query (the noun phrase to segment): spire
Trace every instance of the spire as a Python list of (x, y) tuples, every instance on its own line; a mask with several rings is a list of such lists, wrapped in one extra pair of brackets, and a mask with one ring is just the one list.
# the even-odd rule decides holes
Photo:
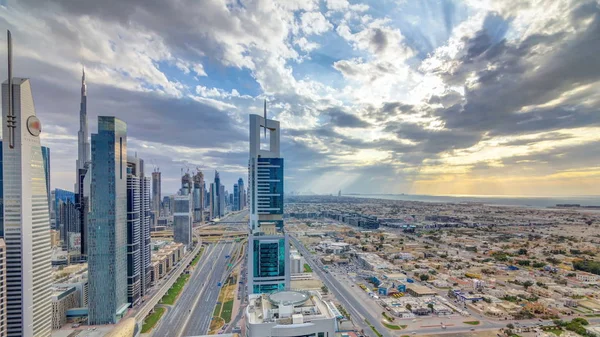
[(85, 69), (83, 65), (82, 67), (82, 79), (81, 94), (82, 96), (86, 96), (87, 94), (87, 88), (85, 80)]
[(14, 100), (12, 89), (13, 91), (12, 84), (12, 38), (10, 30), (7, 30), (7, 36), (8, 58), (8, 105), (7, 120), (6, 120), (8, 131), (9, 148), (13, 149), (15, 145), (15, 138), (16, 118), (14, 114), (13, 100)]
[(267, 125), (267, 102), (265, 98), (264, 103), (264, 135), (266, 139)]

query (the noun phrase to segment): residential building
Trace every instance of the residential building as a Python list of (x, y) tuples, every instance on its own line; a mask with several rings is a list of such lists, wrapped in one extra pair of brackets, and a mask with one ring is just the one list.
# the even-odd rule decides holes
[(8, 37), (8, 58), (9, 62), (8, 79), (2, 85), (2, 122), (3, 148), (2, 152), (4, 211), (4, 239), (6, 246), (6, 300), (7, 336), (29, 336), (43, 337), (51, 335), (51, 261), (50, 224), (46, 183), (41, 146), (39, 136), (42, 129), (40, 120), (36, 116), (31, 86), (29, 79), (12, 77), (12, 45), (10, 31)]
[[(289, 238), (284, 228), (283, 214), (284, 208), (284, 162), (280, 155), (280, 129), (278, 121), (266, 119), (258, 115), (250, 115), (249, 187), (250, 201), (250, 233), (248, 241), (248, 294), (254, 294), (270, 292), (277, 290), (289, 289), (290, 282), (289, 243)], [(269, 145), (266, 149), (261, 148), (260, 138), (262, 129), (269, 133)]]
[(296, 336), (334, 337), (337, 329), (337, 323), (334, 305), (323, 300), (318, 292), (302, 292), (285, 290), (266, 294), (253, 294), (249, 296), (249, 304), (246, 308), (246, 336), (253, 337)]
[(174, 214), (173, 212), (174, 241), (181, 243), (189, 247), (192, 243), (192, 223), (193, 217), (191, 203), (191, 195), (187, 194), (185, 195), (178, 195), (174, 197)]
[(88, 322), (93, 325), (100, 324), (115, 324), (123, 317), (129, 305), (127, 301), (127, 146), (126, 123), (114, 117), (100, 116), (98, 120), (98, 133), (91, 136), (92, 148), (91, 175), (92, 179), (90, 201), (90, 211), (88, 232), (89, 309)]
[(585, 272), (577, 272), (576, 275), (576, 279), (579, 281), (586, 283), (591, 283), (598, 282), (600, 279), (600, 275), (596, 275), (591, 273)]
[(54, 287), (52, 295), (52, 329), (59, 329), (66, 324), (67, 320), (66, 314), (68, 309), (79, 307), (79, 303), (75, 287)]
[(145, 176), (144, 171), (144, 161), (137, 157), (130, 156), (127, 161), (127, 247), (127, 283), (128, 301), (132, 307), (137, 306), (145, 294), (146, 290), (149, 286), (150, 278), (150, 265), (151, 261), (150, 240), (150, 178)]

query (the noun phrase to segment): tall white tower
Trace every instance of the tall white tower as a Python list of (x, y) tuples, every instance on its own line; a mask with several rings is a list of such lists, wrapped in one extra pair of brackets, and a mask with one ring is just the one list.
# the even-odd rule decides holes
[[(248, 242), (248, 293), (265, 293), (278, 290), (290, 289), (289, 238), (285, 231), (283, 218), (284, 202), (284, 161), (280, 154), (280, 129), (278, 121), (266, 119), (266, 103), (265, 105), (265, 117), (257, 115), (250, 115), (249, 179), (248, 183), (250, 198), (250, 220), (250, 234)], [(264, 128), (265, 138), (269, 136), (268, 144), (261, 149), (261, 132)]]
[(82, 69), (81, 97), (80, 110), (80, 128), (78, 132), (78, 155), (76, 163), (77, 170), (85, 168), (86, 163), (90, 162), (90, 145), (88, 135), (87, 103), (87, 88), (85, 80), (85, 69)]
[(4, 226), (4, 237), (6, 245), (7, 331), (9, 336), (51, 336), (51, 249), (49, 228), (50, 224), (46, 188), (46, 184), (40, 140), (41, 124), (36, 115), (29, 79), (12, 77), (12, 47), (10, 32), (8, 32), (8, 79), (2, 85), (3, 136)]

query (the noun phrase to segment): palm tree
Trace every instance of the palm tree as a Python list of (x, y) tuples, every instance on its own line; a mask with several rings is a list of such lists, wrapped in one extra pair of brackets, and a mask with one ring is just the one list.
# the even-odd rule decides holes
[(429, 303), (428, 306), (428, 307), (431, 311), (433, 314), (434, 310), (434, 306), (433, 303)]

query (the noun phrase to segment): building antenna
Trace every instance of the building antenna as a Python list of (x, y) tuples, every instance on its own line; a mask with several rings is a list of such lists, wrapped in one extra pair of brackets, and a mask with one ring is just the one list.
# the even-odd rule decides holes
[(266, 140), (267, 126), (267, 102), (265, 98), (264, 103), (264, 136)]
[(12, 39), (10, 30), (7, 30), (8, 57), (8, 102), (7, 123), (9, 144), (9, 148), (12, 149), (15, 147), (15, 138), (16, 118), (14, 114), (14, 104), (12, 74)]

